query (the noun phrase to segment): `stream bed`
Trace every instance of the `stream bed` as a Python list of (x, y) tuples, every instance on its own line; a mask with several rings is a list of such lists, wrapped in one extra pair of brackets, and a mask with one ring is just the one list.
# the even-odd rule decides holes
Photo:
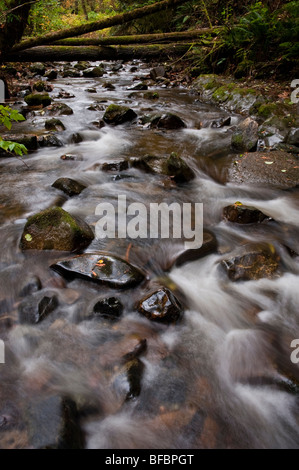
[[(299, 336), (299, 192), (230, 182), (229, 171), (237, 156), (231, 149), (231, 132), (243, 117), (201, 102), (198, 96), (186, 88), (166, 86), (163, 81), (151, 82), (149, 90), (159, 95), (157, 99), (147, 99), (142, 91), (132, 89), (134, 85), (149, 80), (150, 65), (135, 61), (118, 65), (106, 63), (104, 76), (97, 78), (63, 78), (59, 75), (50, 96), (72, 108), (74, 114), (59, 116), (66, 129), (56, 133), (62, 147), (41, 147), (22, 158), (0, 158), (0, 336), (5, 346), (5, 363), (0, 363), (0, 448), (33, 448), (142, 449), (299, 448), (298, 364), (291, 361), (291, 342)], [(125, 260), (144, 273), (145, 279), (137, 286), (124, 289), (79, 278), (67, 279), (50, 266), (75, 254), (50, 250), (22, 251), (18, 245), (28, 217), (50, 207), (59, 206), (72, 215), (81, 218), (95, 231), (99, 216), (95, 211), (99, 204), (109, 202), (117, 209), (118, 196), (126, 197), (127, 204), (176, 203), (203, 203), (203, 228), (214, 235), (217, 245), (205, 255), (175, 264), (183, 245), (180, 240), (168, 238), (95, 238), (83, 253), (105, 253)], [(221, 262), (247, 244), (267, 244), (275, 249), (279, 257), (279, 268), (275, 276), (232, 282)], [(155, 322), (139, 313), (137, 306), (150, 290), (165, 287), (176, 296), (184, 311), (179, 320), (171, 323)], [(122, 170), (117, 163), (150, 155), (166, 158), (174, 152), (184, 160), (195, 176), (188, 182), (176, 183), (171, 176), (147, 172), (135, 165)], [(223, 209), (237, 202), (259, 209), (267, 218), (264, 222), (240, 225), (223, 220)], [(44, 296), (56, 299), (55, 308), (38, 323), (32, 324), (20, 321), (20, 307), (32, 308)], [(111, 104), (127, 106), (135, 111), (137, 119), (116, 126), (101, 123), (106, 108)], [(43, 134), (47, 113), (40, 109), (28, 115), (26, 121), (13, 125), (14, 133)], [(151, 128), (144, 116), (174, 112), (186, 126), (180, 129)], [(94, 315), (94, 306), (107, 297), (121, 304), (123, 313), (116, 319)], [(51, 185), (60, 177), (72, 178), (86, 186), (80, 194), (70, 197)], [(229, 125), (218, 127), (215, 123), (231, 117)], [(56, 98), (62, 90), (74, 97)], [(105, 163), (116, 163), (107, 172), (102, 169)]]

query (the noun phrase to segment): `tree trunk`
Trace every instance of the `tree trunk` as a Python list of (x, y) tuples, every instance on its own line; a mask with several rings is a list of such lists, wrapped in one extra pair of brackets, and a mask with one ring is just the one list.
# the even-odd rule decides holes
[(86, 20), (88, 20), (88, 17), (87, 8), (85, 0), (81, 0), (82, 7), (84, 15)]
[(78, 46), (86, 46), (91, 45), (95, 46), (108, 45), (121, 45), (155, 43), (186, 41), (191, 41), (196, 38), (198, 43), (200, 41), (200, 37), (204, 34), (213, 34), (221, 28), (217, 27), (212, 29), (208, 28), (203, 28), (198, 30), (183, 32), (179, 32), (155, 34), (134, 35), (124, 36), (114, 36), (98, 38), (70, 38), (55, 42), (56, 43), (52, 45)]
[(122, 24), (148, 15), (165, 9), (174, 7), (189, 0), (163, 0), (151, 5), (140, 8), (121, 14), (101, 20), (55, 32), (46, 34), (42, 37), (26, 40), (17, 45), (12, 48), (12, 52), (15, 52), (27, 49), (33, 47), (52, 43), (59, 40), (76, 36)]
[(0, 55), (2, 59), (4, 49), (9, 50), (14, 44), (20, 40), (26, 27), (31, 6), (35, 2), (28, 0), (11, 0), (6, 2), (7, 8), (7, 15), (4, 11), (5, 17), (5, 21), (3, 25), (0, 30)]
[(8, 62), (24, 62), (57, 61), (65, 61), (69, 62), (79, 60), (88, 60), (92, 61), (105, 60), (131, 60), (132, 58), (141, 59), (154, 59), (166, 60), (173, 57), (183, 56), (191, 48), (193, 44), (184, 43), (178, 44), (173, 45), (163, 44), (140, 46), (141, 45), (133, 46), (103, 47), (91, 46), (41, 46), (10, 54), (6, 56)]

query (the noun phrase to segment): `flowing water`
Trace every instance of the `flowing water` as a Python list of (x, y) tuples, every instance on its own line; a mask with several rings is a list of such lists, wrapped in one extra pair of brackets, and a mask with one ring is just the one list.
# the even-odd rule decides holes
[[(153, 101), (144, 100), (142, 93), (130, 95), (134, 77), (147, 77), (149, 70), (145, 64), (124, 64), (118, 73), (110, 73), (108, 63), (105, 76), (97, 79), (71, 78), (55, 80), (52, 96), (64, 90), (73, 94), (74, 98), (64, 100), (74, 111), (73, 115), (60, 117), (67, 129), (58, 135), (65, 145), (60, 148), (41, 148), (25, 157), (26, 165), (17, 159), (0, 158), (0, 334), (5, 344), (5, 364), (0, 364), (0, 447), (30, 447), (26, 406), (52, 395), (68, 396), (78, 404), (86, 448), (104, 449), (299, 448), (298, 390), (293, 379), (299, 377), (298, 365), (291, 362), (291, 341), (299, 337), (299, 258), (291, 255), (286, 246), (299, 253), (299, 191), (282, 191), (227, 183), (226, 174), (235, 157), (230, 150), (231, 128), (200, 127), (200, 123), (228, 116), (226, 112), (200, 102), (197, 96), (182, 88), (152, 86), (150, 91), (159, 91), (160, 99)], [(216, 235), (219, 251), (166, 272), (165, 268), (176, 255), (179, 245), (172, 240), (94, 240), (86, 252), (101, 250), (128, 258), (131, 263), (145, 270), (151, 282), (170, 285), (184, 299), (185, 311), (181, 322), (171, 325), (161, 325), (142, 317), (134, 307), (144, 294), (144, 285), (121, 291), (76, 279), (67, 283), (48, 266), (69, 254), (55, 252), (21, 253), (19, 242), (27, 217), (58, 202), (68, 212), (82, 218), (94, 228), (97, 221), (96, 206), (105, 200), (116, 205), (118, 195), (126, 195), (127, 203), (142, 202), (147, 206), (152, 202), (202, 202), (204, 206), (204, 226)], [(271, 242), (278, 249), (282, 262), (281, 274), (278, 278), (232, 283), (220, 268), (219, 262), (237, 247), (251, 241)], [(99, 165), (148, 154), (164, 156), (176, 151), (196, 173), (196, 178), (187, 184), (170, 187), (167, 178), (131, 168), (123, 172), (102, 172)], [(187, 124), (187, 128), (176, 131), (161, 131), (138, 123), (98, 129), (91, 123), (101, 118), (109, 103), (125, 104), (134, 109), (138, 115), (171, 112), (178, 114)], [(36, 326), (19, 324), (17, 311), (20, 300), (19, 292), (24, 280), (38, 275), (45, 293), (54, 292), (59, 298), (59, 307)], [(122, 356), (133, 350), (141, 339), (147, 339), (147, 350), (139, 357), (144, 365), (140, 395), (133, 400), (125, 401), (128, 386), (122, 370)], [(242, 226), (223, 222), (222, 209), (238, 200), (259, 209), (275, 220), (258, 225)], [(115, 323), (86, 319), (96, 301), (102, 296), (118, 296), (125, 308), (120, 320)], [(79, 196), (68, 198), (50, 185), (59, 177), (71, 177), (88, 186)], [(15, 126), (17, 132), (42, 133), (46, 116), (37, 112), (25, 122)], [(83, 141), (78, 144), (69, 143), (72, 133), (82, 134)], [(111, 91), (100, 86), (108, 78), (116, 88)], [(61, 160), (61, 154), (77, 155), (75, 160)], [(237, 124), (241, 117), (232, 115), (232, 125)], [(87, 108), (96, 103), (99, 110), (92, 111)], [(85, 91), (96, 86), (96, 94)], [(129, 71), (133, 65), (137, 66), (137, 72)]]

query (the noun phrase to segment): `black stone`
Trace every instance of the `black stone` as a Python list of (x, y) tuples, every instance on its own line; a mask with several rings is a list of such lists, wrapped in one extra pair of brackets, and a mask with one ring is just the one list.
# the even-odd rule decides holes
[(177, 321), (180, 317), (183, 312), (181, 305), (179, 302), (169, 289), (163, 287), (156, 291), (157, 292), (152, 293), (140, 301), (138, 307), (138, 311), (149, 319), (152, 320), (165, 323), (172, 323)]

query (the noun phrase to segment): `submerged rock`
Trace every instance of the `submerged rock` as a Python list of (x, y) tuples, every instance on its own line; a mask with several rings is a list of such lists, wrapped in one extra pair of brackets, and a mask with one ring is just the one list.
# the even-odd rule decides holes
[(67, 278), (72, 279), (78, 277), (107, 285), (116, 288), (129, 288), (135, 286), (145, 279), (145, 275), (138, 269), (122, 259), (114, 256), (98, 253), (91, 253), (85, 254), (61, 261), (51, 266), (52, 269), (58, 272)]
[(167, 270), (171, 269), (174, 266), (181, 266), (186, 263), (194, 261), (210, 254), (216, 251), (217, 247), (217, 241), (215, 235), (211, 232), (207, 230), (203, 230), (203, 242), (200, 248), (191, 249), (187, 249), (183, 248), (182, 250), (178, 250), (175, 257), (169, 262), (165, 268)]
[(19, 296), (21, 297), (25, 297), (34, 293), (42, 289), (42, 285), (40, 280), (38, 276), (33, 276), (28, 279), (23, 280), (22, 285), (20, 289)]
[(48, 135), (39, 136), (38, 139), (38, 143), (40, 147), (62, 147), (63, 145), (63, 143), (59, 140), (57, 136), (52, 134), (48, 134)]
[(56, 295), (52, 293), (48, 293), (48, 295), (43, 295), (45, 293), (37, 292), (26, 298), (19, 304), (18, 310), (19, 322), (22, 324), (36, 324), (40, 322), (48, 315), (57, 308), (58, 304), (58, 300)]
[(34, 215), (29, 218), (24, 228), (20, 243), (20, 249), (25, 250), (31, 249), (38, 250), (77, 251), (86, 248), (94, 238), (92, 230), (85, 222), (78, 218), (71, 215), (59, 207), (53, 207)]
[(80, 429), (76, 404), (71, 400), (57, 395), (53, 395), (29, 402), (27, 409), (26, 415), (28, 426), (30, 447), (37, 449), (79, 449), (84, 447), (83, 433)]
[(65, 193), (70, 197), (78, 195), (87, 187), (81, 183), (77, 182), (77, 181), (70, 178), (58, 178), (52, 185), (53, 188), (59, 189)]
[(221, 262), (222, 266), (226, 271), (231, 281), (246, 280), (258, 280), (264, 278), (273, 278), (277, 274), (280, 259), (273, 246), (274, 245), (267, 244), (263, 245), (260, 244), (256, 245), (249, 245), (243, 248), (241, 254), (226, 259)]
[(131, 121), (137, 117), (137, 114), (131, 109), (129, 107), (112, 104), (110, 105), (109, 105), (104, 114), (103, 119), (107, 124), (117, 125), (122, 124), (126, 122)]
[(236, 202), (235, 204), (227, 206), (223, 209), (223, 218), (228, 221), (237, 223), (244, 224), (259, 223), (266, 219), (270, 218), (264, 214), (259, 210), (254, 207), (244, 205), (240, 202)]
[(179, 319), (183, 312), (181, 305), (179, 302), (169, 289), (163, 287), (147, 296), (139, 302), (138, 311), (149, 319), (155, 321), (166, 323), (171, 323), (175, 322)]
[(50, 105), (52, 101), (52, 100), (48, 94), (49, 93), (35, 93), (25, 96), (24, 100), (27, 104), (29, 106), (39, 106), (46, 107)]
[(171, 176), (176, 183), (184, 183), (189, 181), (193, 179), (195, 175), (192, 169), (187, 165), (185, 161), (174, 152), (173, 151), (169, 157), (166, 160), (163, 166), (164, 171), (162, 172), (168, 176)]
[(101, 168), (103, 172), (104, 171), (106, 172), (113, 171), (117, 171), (117, 172), (126, 170), (129, 168), (129, 164), (128, 161), (124, 160), (123, 161), (110, 163), (104, 163)]
[(241, 152), (246, 151), (251, 151), (255, 150), (257, 145), (258, 139), (258, 123), (254, 120), (248, 117), (248, 118), (241, 122), (232, 136), (232, 148), (237, 151)]

